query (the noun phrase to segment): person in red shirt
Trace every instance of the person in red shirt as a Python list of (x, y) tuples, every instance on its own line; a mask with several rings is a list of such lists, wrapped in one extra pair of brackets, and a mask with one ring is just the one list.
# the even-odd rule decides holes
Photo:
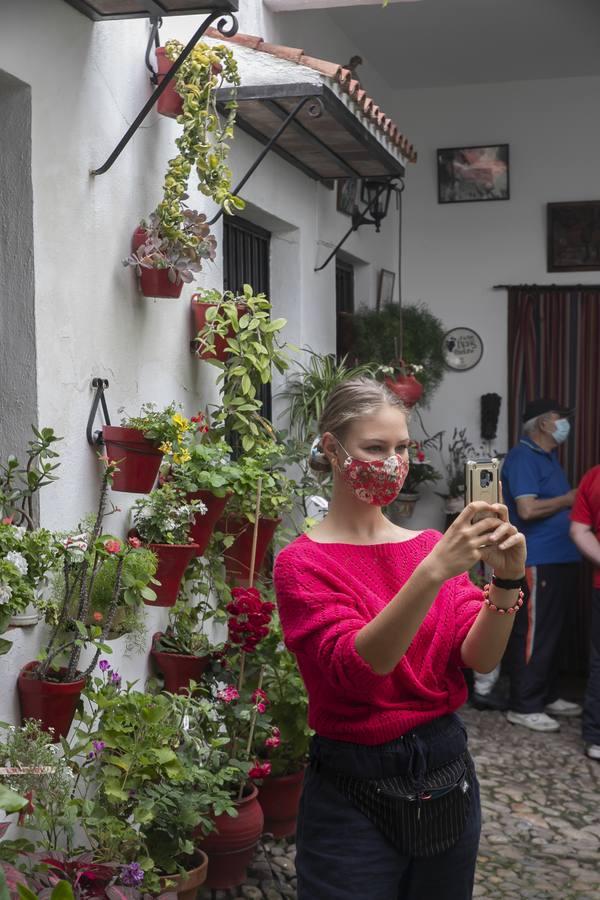
[(590, 667), (582, 720), (582, 731), (586, 756), (600, 761), (600, 464), (587, 472), (580, 483), (571, 513), (571, 521), (570, 536), (584, 557), (590, 561), (595, 568), (592, 602), (592, 618)]
[[(461, 668), (490, 672), (502, 658), (521, 599), (526, 555), (525, 539), (509, 521), (504, 504), (470, 503), (443, 535), (431, 530), (415, 532), (394, 525), (381, 511), (397, 497), (407, 475), (409, 437), (406, 412), (397, 396), (379, 382), (361, 377), (337, 385), (325, 405), (310, 461), (313, 469), (333, 473), (333, 490), (328, 512), (323, 521), (282, 550), (275, 560), (274, 582), (286, 646), (295, 654), (309, 696), (309, 723), (315, 731), (300, 806), (296, 838), (297, 900), (430, 900), (468, 900), (472, 895), (481, 819), (478, 784), (463, 725), (456, 712), (468, 696)], [(494, 569), (491, 586), (484, 591), (471, 584), (466, 571), (482, 558)]]

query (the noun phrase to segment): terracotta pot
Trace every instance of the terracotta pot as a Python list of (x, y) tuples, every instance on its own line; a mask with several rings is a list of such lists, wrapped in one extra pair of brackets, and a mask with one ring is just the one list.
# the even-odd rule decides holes
[[(230, 354), (226, 352), (228, 338), (232, 338), (236, 335), (231, 327), (226, 337), (216, 336), (215, 338), (214, 353), (207, 350), (200, 350), (196, 353), (200, 359), (214, 359), (224, 362), (229, 358)], [(206, 324), (206, 314), (207, 310), (216, 304), (195, 301), (199, 294), (193, 294), (191, 304), (193, 323), (193, 339), (195, 340), (198, 333), (203, 329)], [(237, 304), (238, 317), (242, 316), (246, 309), (245, 304)]]
[[(156, 106), (157, 111), (161, 114), (168, 117), (175, 118), (183, 112), (183, 104), (182, 99), (175, 89), (175, 81), (172, 80), (158, 100)], [(158, 79), (158, 84), (160, 84), (172, 66), (172, 62), (168, 58), (164, 47), (159, 47), (155, 49), (156, 55)]]
[[(178, 275), (174, 282), (169, 279), (169, 268), (148, 268), (142, 267), (139, 278), (141, 293), (148, 298), (177, 298), (182, 294), (183, 282)], [(136, 251), (146, 240), (147, 232), (139, 226), (135, 231), (132, 238), (132, 250)]]
[(210, 889), (227, 889), (243, 884), (246, 880), (246, 871), (254, 855), (256, 846), (263, 831), (264, 817), (258, 798), (257, 788), (252, 784), (251, 790), (243, 799), (235, 804), (239, 814), (235, 818), (225, 814), (215, 817), (216, 830), (200, 841), (200, 846), (209, 856), (208, 872), (205, 884)]
[(416, 503), (420, 498), (419, 493), (407, 493), (401, 492), (396, 499), (390, 505), (387, 510), (390, 520), (396, 524), (402, 524), (400, 520), (411, 517), (413, 514)]
[[(33, 678), (31, 673), (39, 667), (39, 662), (34, 661), (25, 665), (20, 671), (17, 684), (23, 724), (26, 719), (38, 719), (44, 731), (50, 732), (53, 728), (53, 742), (58, 743), (61, 737), (67, 736), (82, 692), (85, 686), (85, 679), (81, 678), (73, 682), (63, 683)], [(66, 674), (66, 668), (60, 668), (61, 675)]]
[(133, 493), (149, 493), (154, 486), (163, 455), (149, 439), (145, 438), (142, 432), (137, 429), (103, 425), (102, 433), (107, 455), (110, 460), (118, 463), (119, 471), (114, 474), (112, 485), (112, 490)]
[(173, 694), (184, 694), (188, 692), (190, 680), (199, 682), (211, 659), (210, 655), (202, 657), (159, 651), (154, 648), (155, 643), (163, 634), (159, 632), (154, 634), (151, 655), (158, 669), (164, 675), (164, 689)]
[(184, 573), (191, 559), (197, 555), (197, 545), (192, 543), (188, 544), (168, 544), (148, 543), (148, 548), (158, 556), (158, 566), (154, 577), (159, 581), (161, 585), (155, 585), (154, 589), (157, 595), (156, 602), (144, 601), (145, 605), (157, 607), (171, 607), (175, 604)]
[(304, 776), (304, 768), (299, 771), (290, 775), (278, 776), (269, 776), (264, 779), (259, 789), (259, 801), (264, 814), (264, 833), (272, 834), (276, 838), (282, 838), (291, 836), (295, 834), (297, 817)]
[(413, 375), (406, 375), (400, 374), (394, 379), (386, 376), (385, 382), (388, 387), (401, 399), (406, 407), (411, 408), (422, 398), (424, 387)]
[[(193, 869), (188, 871), (183, 875), (174, 875), (161, 878), (161, 891), (174, 891), (181, 900), (196, 900), (198, 888), (205, 883), (208, 867), (208, 857), (203, 851), (197, 850), (195, 854), (198, 858), (199, 865)], [(167, 881), (175, 882), (175, 886), (167, 887)]]
[[(218, 529), (226, 534), (232, 534), (236, 536), (234, 542), (224, 553), (224, 560), (228, 576), (240, 581), (247, 580), (249, 576), (254, 525), (244, 518), (228, 516), (218, 522)], [(259, 572), (263, 564), (269, 546), (281, 519), (259, 518), (255, 566), (255, 573)]]
[(196, 515), (194, 524), (191, 529), (190, 536), (194, 543), (198, 545), (197, 556), (202, 556), (207, 547), (216, 524), (220, 518), (233, 492), (229, 492), (223, 497), (218, 497), (210, 491), (202, 490), (186, 494), (188, 501), (199, 499), (206, 505), (208, 511), (203, 515)]

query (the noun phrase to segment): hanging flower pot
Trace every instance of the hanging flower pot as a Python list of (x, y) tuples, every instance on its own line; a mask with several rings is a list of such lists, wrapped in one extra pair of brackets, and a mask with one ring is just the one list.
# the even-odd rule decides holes
[[(160, 114), (168, 117), (175, 118), (183, 113), (183, 102), (181, 96), (177, 93), (175, 85), (175, 79), (172, 79), (168, 86), (159, 98), (157, 102), (156, 109)], [(166, 55), (166, 49), (159, 46), (156, 50), (157, 73), (159, 86), (164, 77), (172, 67), (172, 63)]]
[[(208, 857), (202, 850), (196, 850), (195, 856), (197, 864), (195, 868), (188, 870), (185, 874), (168, 876), (161, 879), (161, 891), (170, 892), (175, 892), (180, 900), (196, 900), (198, 888), (205, 883), (208, 869)], [(167, 886), (167, 881), (175, 882), (175, 886)]]
[(189, 563), (193, 557), (197, 555), (197, 545), (193, 543), (185, 544), (170, 544), (148, 543), (148, 548), (154, 552), (158, 558), (158, 566), (154, 577), (161, 583), (155, 587), (157, 597), (155, 601), (144, 601), (145, 605), (159, 607), (170, 607), (175, 605), (182, 578)]
[(258, 798), (257, 788), (252, 784), (245, 797), (235, 803), (238, 813), (238, 817), (232, 817), (225, 813), (215, 818), (216, 831), (201, 839), (200, 846), (209, 856), (208, 871), (205, 886), (213, 890), (223, 890), (241, 885), (246, 881), (247, 868), (253, 858), (257, 844), (263, 831), (264, 817)]
[[(72, 682), (65, 682), (36, 679), (33, 674), (40, 664), (34, 661), (25, 665), (19, 673), (17, 685), (23, 723), (28, 719), (38, 719), (44, 730), (53, 734), (53, 742), (57, 743), (68, 734), (81, 694), (85, 686), (85, 679), (80, 678)], [(60, 675), (65, 676), (66, 668), (60, 668)]]
[(113, 477), (112, 490), (134, 493), (147, 493), (151, 491), (157, 476), (163, 454), (159, 451), (151, 440), (147, 439), (139, 429), (104, 425), (103, 430), (103, 438), (109, 460), (113, 462), (118, 462), (119, 470)]
[[(219, 521), (218, 529), (229, 535), (235, 535), (235, 539), (232, 545), (224, 551), (224, 560), (228, 577), (239, 579), (249, 579), (254, 525), (248, 519), (230, 516)], [(255, 572), (259, 572), (263, 564), (269, 546), (277, 528), (281, 522), (281, 518), (272, 519), (260, 517), (258, 524), (258, 529), (255, 566)]]
[(407, 408), (411, 408), (421, 399), (424, 389), (423, 385), (417, 380), (412, 372), (411, 367), (402, 360), (398, 361), (401, 369), (401, 373), (394, 377), (386, 377), (385, 382), (389, 389), (399, 397)]
[(182, 654), (165, 652), (155, 649), (156, 642), (163, 634), (159, 632), (153, 636), (153, 643), (151, 651), (151, 655), (159, 671), (163, 674), (165, 690), (172, 694), (187, 693), (189, 689), (189, 684), (191, 680), (199, 682), (204, 672), (211, 660), (210, 656), (201, 657)]
[(187, 500), (199, 499), (205, 504), (207, 512), (203, 515), (196, 515), (195, 522), (190, 531), (191, 540), (198, 546), (196, 556), (202, 556), (207, 547), (216, 524), (220, 518), (233, 492), (229, 492), (222, 498), (206, 490), (187, 493)]
[(264, 833), (272, 834), (277, 839), (291, 836), (295, 834), (298, 811), (304, 776), (304, 767), (300, 771), (289, 775), (277, 776), (270, 775), (264, 778), (259, 789), (259, 801), (264, 814)]
[[(230, 328), (227, 336), (215, 335), (214, 345), (214, 349), (203, 348), (199, 348), (197, 352), (197, 356), (202, 359), (211, 359), (226, 362), (230, 354), (226, 352), (227, 344), (227, 339), (236, 337), (233, 328)], [(193, 339), (195, 340), (198, 334), (206, 325), (206, 314), (209, 309), (219, 306), (215, 303), (205, 302), (199, 300), (200, 294), (194, 293), (191, 299), (191, 305), (193, 321)], [(246, 310), (246, 306), (241, 303), (237, 305), (238, 318), (242, 316)]]
[[(141, 293), (147, 298), (180, 298), (183, 286), (183, 281), (177, 272), (175, 280), (168, 276), (173, 271), (170, 267), (158, 268), (151, 268), (140, 266), (141, 272), (139, 276)], [(135, 252), (148, 238), (148, 233), (143, 227), (138, 227), (134, 232), (132, 240), (132, 251)]]

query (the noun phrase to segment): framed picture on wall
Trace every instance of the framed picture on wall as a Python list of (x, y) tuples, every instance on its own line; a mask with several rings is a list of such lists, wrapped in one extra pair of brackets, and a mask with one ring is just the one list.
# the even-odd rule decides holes
[(351, 216), (358, 201), (360, 189), (360, 179), (354, 178), (347, 178), (337, 180), (337, 201), (336, 206), (338, 211), (346, 215)]
[(583, 201), (581, 202), (547, 203), (547, 268), (548, 272), (569, 271), (583, 271), (600, 270), (600, 201)]
[(382, 269), (380, 270), (378, 291), (376, 307), (378, 311), (382, 306), (392, 302), (395, 282), (395, 273), (388, 270)]
[(481, 201), (506, 200), (510, 199), (509, 184), (509, 144), (500, 144), (455, 148), (438, 149), (437, 154), (438, 182), (438, 200), (439, 204)]

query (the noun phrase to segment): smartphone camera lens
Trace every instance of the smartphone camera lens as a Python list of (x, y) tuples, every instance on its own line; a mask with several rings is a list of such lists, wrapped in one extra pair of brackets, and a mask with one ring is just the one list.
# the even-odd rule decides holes
[(480, 487), (483, 489), (487, 489), (491, 485), (493, 478), (492, 473), (488, 470), (480, 470)]

